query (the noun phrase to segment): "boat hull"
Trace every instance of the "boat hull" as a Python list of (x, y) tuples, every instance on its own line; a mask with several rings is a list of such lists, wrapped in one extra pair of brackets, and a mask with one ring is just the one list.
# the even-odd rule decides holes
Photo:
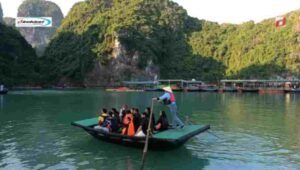
[(258, 93), (259, 91), (259, 89), (251, 88), (241, 88), (241, 90), (240, 88), (241, 92), (246, 93)]
[(259, 91), (260, 94), (283, 94), (285, 92), (284, 89), (280, 88), (260, 88)]
[(289, 90), (284, 90), (285, 93), (300, 93), (300, 89), (291, 89)]
[(3, 95), (8, 93), (8, 90), (2, 90), (4, 91), (0, 91), (0, 95)]
[(223, 88), (218, 91), (220, 92), (229, 92), (229, 93), (233, 92), (237, 92), (239, 91), (235, 88)]
[[(185, 143), (188, 140), (194, 136), (204, 132), (211, 128), (210, 127), (209, 125), (186, 125), (184, 128), (180, 129), (172, 129), (161, 132), (155, 133), (149, 138), (149, 142), (148, 144), (150, 149), (173, 149), (178, 147)], [(93, 128), (96, 124), (91, 125), (89, 124), (85, 124), (79, 121), (77, 122), (72, 122), (71, 124), (73, 125), (81, 128), (95, 138), (106, 142), (133, 147), (143, 147), (145, 143), (145, 137), (140, 137), (123, 135), (118, 133), (110, 133), (104, 132), (100, 130), (97, 130)], [(90, 122), (96, 120), (90, 119), (89, 119)]]
[(201, 92), (218, 92), (218, 91), (217, 87), (216, 89), (201, 89)]

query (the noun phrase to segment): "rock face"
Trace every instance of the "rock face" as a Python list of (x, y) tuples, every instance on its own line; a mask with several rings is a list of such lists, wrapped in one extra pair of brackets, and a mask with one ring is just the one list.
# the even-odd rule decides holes
[[(133, 0), (124, 1), (104, 0), (89, 0), (75, 4), (57, 31), (56, 35), (48, 47), (43, 58), (45, 63), (45, 77), (49, 78), (48, 82), (63, 82), (67, 81), (82, 83), (85, 85), (104, 85), (125, 80), (152, 80), (163, 74), (169, 74), (176, 75), (178, 67), (175, 63), (180, 63), (180, 60), (188, 54), (187, 40), (186, 35), (195, 28), (199, 30), (199, 20), (194, 20), (188, 16), (186, 11), (176, 3), (168, 0), (155, 1)], [(50, 65), (46, 63), (54, 63)]]
[[(87, 0), (76, 4), (65, 18), (43, 56), (43, 70), (45, 82), (58, 83), (75, 83), (87, 85), (103, 85), (126, 80), (152, 80), (156, 77), (164, 79), (194, 79), (212, 81), (216, 82), (223, 78), (255, 78), (267, 79), (287, 73), (300, 73), (299, 61), (295, 56), (300, 56), (299, 36), (298, 29), (299, 25), (295, 25), (297, 19), (300, 15), (299, 10), (285, 16), (287, 20), (287, 26), (279, 29), (274, 26), (274, 19), (269, 19), (257, 24), (251, 21), (239, 25), (215, 23), (190, 17), (184, 9), (176, 3), (170, 0)], [(288, 60), (290, 54), (292, 59)]]
[(112, 49), (112, 59), (105, 66), (99, 62), (95, 62), (93, 72), (88, 73), (85, 79), (84, 84), (86, 86), (112, 85), (119, 81), (126, 80), (154, 80), (159, 74), (159, 67), (153, 64), (152, 60), (148, 60), (145, 68), (140, 70), (137, 66), (139, 61), (140, 55), (138, 51), (136, 51), (133, 53), (128, 52), (124, 46), (119, 40), (120, 39), (115, 39), (114, 45)]
[(3, 22), (3, 12), (2, 7), (0, 2), (0, 22)]
[(52, 2), (43, 0), (25, 0), (20, 6), (18, 9), (18, 17), (52, 17), (53, 25), (51, 28), (19, 28), (19, 29), (21, 33), (25, 38), (36, 50), (38, 55), (41, 55), (44, 51), (51, 38), (55, 32), (56, 30), (60, 25), (63, 18), (63, 14), (61, 10), (58, 5)]
[(6, 25), (10, 26), (15, 27), (15, 18), (9, 17), (4, 17), (3, 20)]

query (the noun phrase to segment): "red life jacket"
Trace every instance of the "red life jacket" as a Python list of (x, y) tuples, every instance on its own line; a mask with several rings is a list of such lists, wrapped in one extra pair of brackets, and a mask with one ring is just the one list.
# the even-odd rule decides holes
[(175, 96), (174, 93), (167, 92), (170, 94), (170, 99), (171, 103), (176, 102)]

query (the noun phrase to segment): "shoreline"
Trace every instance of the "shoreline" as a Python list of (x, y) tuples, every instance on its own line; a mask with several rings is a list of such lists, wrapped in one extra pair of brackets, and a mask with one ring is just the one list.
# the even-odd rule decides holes
[(75, 90), (92, 89), (103, 89), (107, 88), (102, 86), (92, 87), (78, 87), (74, 86), (73, 88), (72, 86), (66, 87), (62, 87), (55, 86), (51, 87), (13, 87), (9, 88), (8, 87), (9, 91), (14, 91), (31, 90), (38, 90), (36, 91), (41, 90)]

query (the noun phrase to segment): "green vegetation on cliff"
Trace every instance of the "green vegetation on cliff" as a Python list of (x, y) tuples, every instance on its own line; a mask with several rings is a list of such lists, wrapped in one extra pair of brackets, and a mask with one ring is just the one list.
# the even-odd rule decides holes
[(278, 75), (300, 75), (300, 30), (297, 29), (300, 23), (300, 11), (296, 11), (286, 15), (287, 25), (281, 28), (276, 28), (274, 19), (269, 19), (257, 24), (253, 22), (247, 22), (240, 25), (234, 25), (226, 24), (220, 25), (209, 22), (203, 22), (202, 31), (194, 32), (190, 38), (189, 42), (192, 47), (193, 54), (197, 54), (205, 56), (210, 56), (223, 63), (227, 66), (226, 76), (238, 78), (269, 78)]
[[(143, 70), (152, 63), (159, 67), (160, 78), (180, 78), (189, 79), (193, 78), (212, 81), (218, 80), (225, 77), (244, 78), (269, 78), (278, 75), (300, 75), (300, 37), (299, 32), (296, 28), (299, 23), (299, 12), (294, 12), (286, 15), (287, 21), (286, 27), (280, 29), (275, 27), (273, 18), (257, 24), (250, 22), (239, 25), (224, 24), (220, 25), (212, 22), (202, 21), (188, 16), (186, 11), (177, 4), (168, 0), (89, 0), (74, 5), (68, 16), (64, 19), (55, 36), (47, 49), (43, 58), (43, 72), (45, 81), (54, 83), (65, 80), (81, 83), (85, 81), (88, 74), (95, 70), (96, 64), (109, 70), (111, 65), (116, 59), (116, 54), (123, 50), (116, 51), (116, 41), (120, 43), (124, 49), (122, 55), (128, 58), (137, 58), (137, 63), (127, 62), (128, 66)], [(117, 74), (123, 75), (124, 79), (129, 79), (131, 74), (126, 71)], [(114, 82), (113, 76), (108, 79)], [(117, 72), (109, 72), (111, 76)]]
[[(160, 74), (162, 78), (180, 78), (184, 76), (186, 78), (217, 79), (223, 76), (224, 68), (223, 64), (211, 58), (205, 58), (200, 55), (192, 55), (191, 47), (188, 43), (188, 38), (192, 33), (201, 29), (201, 22), (194, 18), (189, 17), (184, 9), (177, 4), (167, 0), (99, 0), (90, 0), (85, 2), (81, 2), (75, 5), (64, 20), (55, 37), (50, 44), (45, 53), (45, 70), (47, 79), (54, 82), (59, 80), (65, 78), (75, 81), (83, 81), (87, 73), (93, 69), (95, 63), (99, 63), (104, 66), (108, 65), (115, 60), (114, 50), (116, 40), (118, 40), (126, 50), (126, 56), (131, 59), (136, 53), (138, 57), (137, 64), (131, 66), (143, 70), (151, 62), (160, 67)], [(124, 79), (128, 77), (124, 75)]]
[(7, 86), (30, 85), (34, 85), (38, 77), (36, 72), (36, 68), (37, 58), (34, 50), (26, 41), (21, 35), (18, 31), (11, 27), (6, 26), (0, 23), (0, 78), (0, 82), (3, 83)]

